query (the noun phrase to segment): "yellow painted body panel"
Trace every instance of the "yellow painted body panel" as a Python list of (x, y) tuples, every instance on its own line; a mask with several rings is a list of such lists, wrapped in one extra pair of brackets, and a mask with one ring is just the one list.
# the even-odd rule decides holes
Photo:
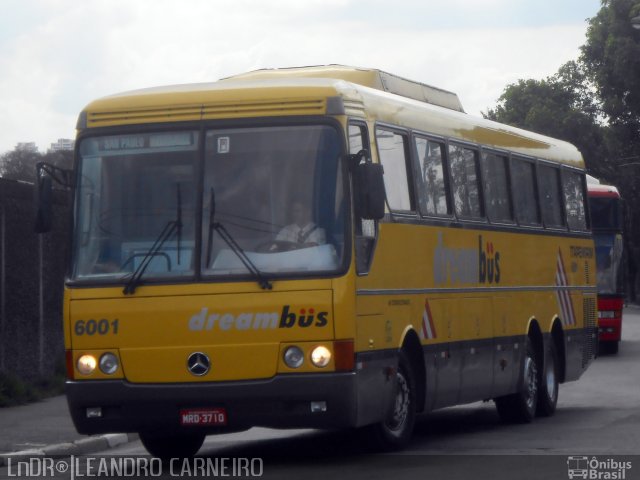
[[(84, 294), (87, 298), (70, 300), (68, 329), (72, 348), (77, 352), (111, 349), (118, 350), (126, 378), (133, 382), (225, 381), (232, 380), (266, 378), (274, 376), (279, 367), (278, 355), (281, 343), (326, 341), (334, 338), (333, 290), (278, 291), (265, 293), (246, 292), (236, 283), (237, 294), (221, 293), (204, 295), (176, 294), (180, 287), (174, 287), (174, 295), (163, 295), (161, 291), (168, 287), (146, 287), (147, 296), (140, 288), (141, 295), (124, 297), (121, 292), (114, 298), (90, 298), (90, 291), (97, 295), (106, 293), (101, 289), (73, 290)], [(186, 359), (193, 351), (200, 351), (208, 355), (212, 363), (211, 372), (204, 377), (193, 377), (186, 368)], [(76, 334), (75, 323), (91, 320), (118, 321), (117, 333), (112, 330), (104, 334)], [(229, 285), (221, 285), (221, 290), (228, 290)], [(324, 371), (333, 369), (331, 363)]]
[[(530, 318), (535, 318), (543, 332), (550, 332), (555, 318), (560, 318), (566, 330), (583, 328), (582, 295), (595, 299), (595, 267), (592, 239), (546, 235), (385, 223), (381, 225), (375, 258), (369, 275), (357, 278), (357, 305), (359, 315), (380, 318), (378, 322), (358, 321), (366, 326), (358, 329), (370, 338), (358, 340), (358, 347), (378, 348), (388, 344), (389, 332), (382, 325), (390, 319), (392, 343), (400, 347), (402, 340), (401, 335), (408, 322), (416, 332), (421, 332), (427, 301), (435, 335), (423, 339), (423, 344), (432, 344), (513, 336), (526, 334)], [(572, 301), (573, 319), (563, 318), (555, 284), (560, 254), (565, 271)], [(590, 258), (584, 258), (584, 251), (591, 252)]]

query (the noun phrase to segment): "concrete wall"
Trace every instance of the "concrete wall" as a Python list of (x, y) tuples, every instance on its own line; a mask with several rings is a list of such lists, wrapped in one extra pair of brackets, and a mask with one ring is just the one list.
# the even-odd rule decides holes
[(34, 234), (34, 185), (0, 178), (0, 372), (12, 373), (24, 379), (31, 380), (51, 375), (64, 359), (64, 350), (62, 328), (62, 307), (63, 285), (68, 255), (68, 193), (60, 191), (54, 194), (54, 219), (52, 232), (42, 235)]

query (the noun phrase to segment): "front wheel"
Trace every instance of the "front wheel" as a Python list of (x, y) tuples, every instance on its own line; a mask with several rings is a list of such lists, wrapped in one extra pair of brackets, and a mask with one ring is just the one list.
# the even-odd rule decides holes
[(410, 440), (414, 428), (416, 412), (416, 401), (415, 378), (411, 364), (406, 354), (400, 350), (398, 368), (396, 374), (393, 399), (386, 417), (384, 421), (366, 428), (363, 433), (373, 449), (378, 450), (396, 450), (405, 446)]
[(617, 354), (619, 350), (619, 341), (607, 341), (605, 342), (599, 342), (599, 347), (598, 354), (601, 355), (613, 354)]
[(522, 380), (519, 392), (494, 399), (498, 413), (503, 421), (519, 423), (530, 423), (535, 416), (538, 399), (538, 387), (539, 383), (538, 374), (538, 363), (536, 360), (535, 350), (529, 337), (527, 337), (525, 358), (523, 363)]
[(164, 460), (172, 458), (188, 458), (194, 456), (200, 449), (205, 439), (205, 434), (194, 433), (184, 434), (163, 434), (144, 432), (140, 432), (140, 440), (149, 453), (153, 456)]

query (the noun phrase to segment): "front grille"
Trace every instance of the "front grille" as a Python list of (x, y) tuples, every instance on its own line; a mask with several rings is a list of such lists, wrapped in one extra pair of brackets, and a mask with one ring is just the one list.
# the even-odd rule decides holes
[(583, 316), (584, 336), (582, 366), (585, 369), (593, 359), (597, 350), (598, 335), (597, 328), (596, 298), (585, 298), (583, 301)]
[(271, 101), (239, 103), (220, 103), (203, 106), (202, 119), (212, 119), (236, 117), (272, 116), (283, 115), (320, 114), (325, 113), (326, 107), (326, 102), (321, 99), (316, 100), (305, 100)]

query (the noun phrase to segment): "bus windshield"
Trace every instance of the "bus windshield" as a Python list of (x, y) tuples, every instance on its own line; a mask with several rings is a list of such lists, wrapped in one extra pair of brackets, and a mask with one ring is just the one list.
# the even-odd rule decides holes
[(620, 198), (604, 197), (597, 197), (591, 196), (589, 199), (592, 223), (592, 229), (595, 231), (601, 230), (622, 231), (623, 225), (621, 206), (621, 202)]
[(599, 295), (611, 295), (623, 293), (623, 280), (622, 257), (623, 247), (622, 236), (619, 234), (595, 233), (594, 239), (596, 251), (597, 287)]
[(270, 277), (333, 272), (342, 265), (346, 219), (340, 137), (335, 128), (325, 125), (280, 126), (118, 135), (85, 138), (80, 143), (74, 224), (73, 279), (78, 280), (98, 280), (124, 282), (146, 261), (143, 280), (195, 277), (198, 272), (212, 280), (231, 277), (250, 278), (252, 273), (246, 263)]

